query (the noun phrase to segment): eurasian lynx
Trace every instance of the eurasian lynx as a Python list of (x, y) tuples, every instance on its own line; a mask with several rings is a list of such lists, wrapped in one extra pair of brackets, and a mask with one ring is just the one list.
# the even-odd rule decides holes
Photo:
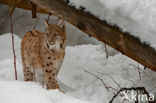
[(46, 28), (45, 32), (42, 32), (35, 30), (30, 31), (26, 33), (22, 40), (21, 47), (21, 52), (23, 65), (24, 79), (26, 81), (33, 81), (35, 76), (34, 70), (39, 68), (43, 70), (44, 75), (44, 79), (46, 83), (47, 89), (59, 89), (59, 86), (56, 78), (63, 61), (65, 53), (65, 46), (66, 36), (64, 24), (63, 22), (63, 26), (62, 26), (55, 24), (49, 24), (46, 22), (45, 21), (46, 27)]

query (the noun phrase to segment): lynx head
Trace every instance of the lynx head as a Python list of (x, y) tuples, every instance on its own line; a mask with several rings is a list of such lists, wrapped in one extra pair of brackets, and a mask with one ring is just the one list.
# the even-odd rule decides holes
[(63, 25), (52, 24), (48, 24), (48, 23), (45, 19), (45, 24), (46, 28), (44, 36), (45, 43), (47, 48), (51, 50), (54, 50), (59, 51), (62, 47), (63, 49), (63, 45), (65, 41), (65, 30), (64, 23), (63, 21)]

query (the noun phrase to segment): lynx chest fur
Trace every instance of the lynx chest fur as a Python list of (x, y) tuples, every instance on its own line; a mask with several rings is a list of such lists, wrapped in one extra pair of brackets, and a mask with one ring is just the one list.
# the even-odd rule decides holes
[(65, 52), (65, 42), (66, 38), (65, 34), (65, 30), (64, 26), (62, 27), (61, 27), (57, 25), (48, 24), (46, 21), (46, 28), (45, 32), (42, 32), (35, 30), (30, 31), (26, 33), (22, 40), (21, 49), (22, 60), (23, 64), (24, 80), (27, 81), (33, 81), (34, 79), (35, 74), (34, 73), (35, 69), (42, 69), (44, 74), (44, 79), (46, 83), (47, 89), (59, 89), (59, 86), (57, 82), (57, 75), (62, 64), (64, 58)]

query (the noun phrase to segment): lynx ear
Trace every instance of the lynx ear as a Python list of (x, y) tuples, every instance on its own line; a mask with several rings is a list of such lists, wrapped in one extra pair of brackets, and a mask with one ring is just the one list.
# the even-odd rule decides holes
[(48, 27), (49, 25), (47, 20), (45, 18), (44, 24), (45, 22), (45, 27)]

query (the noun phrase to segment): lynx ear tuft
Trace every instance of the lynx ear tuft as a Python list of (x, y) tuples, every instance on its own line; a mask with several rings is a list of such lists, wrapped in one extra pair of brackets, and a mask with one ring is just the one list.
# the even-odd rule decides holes
[(47, 20), (45, 18), (44, 24), (45, 22), (45, 27), (48, 27), (49, 25)]

